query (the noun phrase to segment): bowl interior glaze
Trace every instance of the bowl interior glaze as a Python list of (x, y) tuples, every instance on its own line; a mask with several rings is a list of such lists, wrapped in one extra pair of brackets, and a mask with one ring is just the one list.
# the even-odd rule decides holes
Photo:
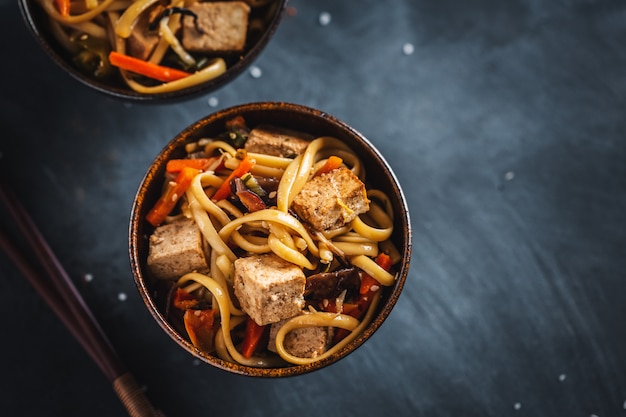
[[(401, 187), (387, 162), (368, 140), (355, 130), (336, 118), (318, 110), (290, 103), (265, 102), (245, 104), (219, 111), (204, 118), (189, 126), (174, 138), (159, 154), (149, 168), (138, 189), (132, 208), (129, 232), (129, 254), (135, 282), (144, 302), (157, 323), (183, 348), (205, 362), (224, 370), (249, 376), (268, 377), (280, 377), (298, 375), (322, 368), (339, 360), (363, 344), (381, 325), (391, 312), (403, 288), (409, 269), (412, 246), (412, 239), (408, 208)], [(204, 137), (210, 137), (224, 131), (226, 121), (241, 114), (251, 127), (261, 123), (267, 123), (311, 133), (320, 136), (333, 136), (343, 141), (353, 149), (362, 160), (367, 172), (366, 182), (369, 188), (377, 188), (386, 191), (392, 201), (394, 217), (394, 231), (392, 239), (403, 259), (398, 268), (397, 281), (390, 287), (386, 287), (373, 320), (363, 333), (337, 353), (327, 358), (308, 365), (264, 369), (245, 366), (224, 361), (217, 357), (198, 350), (168, 322), (164, 314), (164, 296), (146, 274), (146, 262), (148, 251), (148, 237), (154, 229), (144, 220), (147, 212), (160, 196), (166, 163), (170, 159), (185, 156), (184, 145)]]
[(82, 84), (108, 96), (127, 101), (153, 103), (179, 102), (212, 92), (232, 81), (253, 63), (267, 45), (277, 29), (283, 15), (288, 0), (276, 0), (269, 11), (266, 19), (267, 23), (261, 32), (250, 37), (247, 42), (243, 53), (237, 56), (232, 56), (227, 59), (228, 67), (223, 74), (204, 83), (177, 91), (154, 94), (146, 94), (137, 92), (125, 85), (121, 79), (101, 81), (82, 72), (73, 65), (71, 55), (61, 45), (53, 35), (46, 14), (36, 0), (18, 0), (22, 16), (28, 28), (47, 55), (62, 69)]

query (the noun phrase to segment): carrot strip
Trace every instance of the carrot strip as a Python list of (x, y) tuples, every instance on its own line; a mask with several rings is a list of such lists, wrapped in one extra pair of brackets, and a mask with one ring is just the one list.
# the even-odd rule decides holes
[(342, 158), (335, 156), (330, 156), (326, 161), (322, 167), (314, 174), (317, 175), (315, 176), (324, 174), (329, 172), (340, 167), (343, 162)]
[(70, 15), (70, 0), (55, 0), (55, 3), (58, 9), (61, 16), (66, 17)]
[(236, 177), (241, 178), (245, 174), (250, 171), (253, 166), (255, 165), (256, 161), (249, 156), (247, 154), (241, 161), (239, 165), (234, 169), (224, 181), (219, 188), (212, 197), (213, 200), (216, 201), (222, 200), (228, 197), (231, 193), (230, 186), (230, 182)]
[(166, 171), (170, 173), (174, 173), (179, 172), (185, 167), (197, 169), (203, 171), (213, 162), (218, 158), (216, 157), (212, 158), (206, 158), (184, 159), (173, 159), (168, 161), (166, 165)]
[(172, 68), (155, 64), (127, 55), (119, 53), (115, 51), (111, 51), (109, 55), (109, 60), (111, 64), (119, 68), (133, 72), (151, 78), (164, 82), (170, 82), (192, 75), (189, 73)]
[(189, 187), (193, 179), (200, 171), (194, 168), (184, 167), (180, 172), (172, 183), (168, 186), (166, 190), (146, 217), (146, 220), (155, 227), (161, 224), (173, 209), (178, 201)]

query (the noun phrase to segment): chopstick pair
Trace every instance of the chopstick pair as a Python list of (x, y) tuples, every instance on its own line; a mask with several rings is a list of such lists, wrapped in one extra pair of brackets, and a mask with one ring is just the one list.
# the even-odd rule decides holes
[(122, 363), (106, 335), (68, 275), (39, 230), (22, 205), (4, 177), (0, 175), (0, 199), (15, 222), (17, 227), (41, 264), (47, 276), (41, 274), (24, 255), (5, 230), (0, 229), (0, 247), (7, 255), (82, 346), (112, 384), (114, 390), (131, 417), (164, 417), (160, 411), (155, 410), (131, 374)]

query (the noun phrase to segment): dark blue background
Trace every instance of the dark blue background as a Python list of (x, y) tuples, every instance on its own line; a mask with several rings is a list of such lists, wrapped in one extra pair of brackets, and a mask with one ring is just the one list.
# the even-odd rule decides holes
[[(626, 4), (620, 1), (416, 1), (290, 1), (290, 13), (255, 64), (262, 72), (258, 79), (246, 72), (224, 88), (191, 101), (167, 105), (127, 104), (87, 89), (55, 66), (25, 27), (15, 0), (0, 1), (0, 67), (0, 161), (18, 187), (18, 193), (127, 364), (154, 404), (170, 416), (509, 416), (626, 416)], [(249, 379), (199, 364), (167, 337), (152, 320), (135, 289), (127, 254), (127, 228), (133, 195), (149, 163), (170, 138), (192, 122), (220, 108), (260, 100), (281, 100), (317, 107), (352, 125), (380, 149), (402, 184), (410, 207), (414, 238), (412, 268), (398, 305), (379, 331), (359, 350), (327, 369), (284, 380)], [(125, 414), (108, 381), (4, 255), (0, 257), (0, 314), (3, 319), (0, 368), (0, 409), (3, 415), (113, 416)], [(317, 20), (322, 12), (330, 12), (331, 22), (325, 26)], [(402, 52), (405, 43), (414, 46), (413, 54)]]

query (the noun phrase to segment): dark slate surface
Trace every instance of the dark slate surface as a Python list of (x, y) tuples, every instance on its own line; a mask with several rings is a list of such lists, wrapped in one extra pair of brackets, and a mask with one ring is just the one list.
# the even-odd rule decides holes
[[(169, 416), (382, 416), (617, 416), (626, 414), (626, 111), (626, 5), (620, 1), (367, 1), (351, 2), (294, 0), (273, 40), (255, 64), (262, 72), (258, 79), (248, 72), (215, 93), (174, 105), (129, 105), (88, 90), (65, 74), (47, 58), (23, 24), (16, 1), (1, 0), (0, 19), (3, 58), (0, 73), (1, 159), (25, 204), (127, 364), (155, 404)], [(127, 226), (132, 198), (147, 165), (170, 138), (196, 119), (231, 105), (258, 100), (284, 100), (317, 107), (349, 123), (371, 140), (389, 161), (404, 188), (411, 212), (414, 235), (412, 269), (403, 294), (388, 321), (363, 347), (339, 363), (313, 374), (281, 380), (249, 379), (198, 364), (162, 332), (145, 309), (132, 281), (127, 254)], [(125, 413), (105, 378), (4, 255), (0, 257), (0, 313), (3, 318), (0, 370), (1, 415), (120, 416)], [(328, 26), (318, 23), (322, 12), (331, 14)]]

